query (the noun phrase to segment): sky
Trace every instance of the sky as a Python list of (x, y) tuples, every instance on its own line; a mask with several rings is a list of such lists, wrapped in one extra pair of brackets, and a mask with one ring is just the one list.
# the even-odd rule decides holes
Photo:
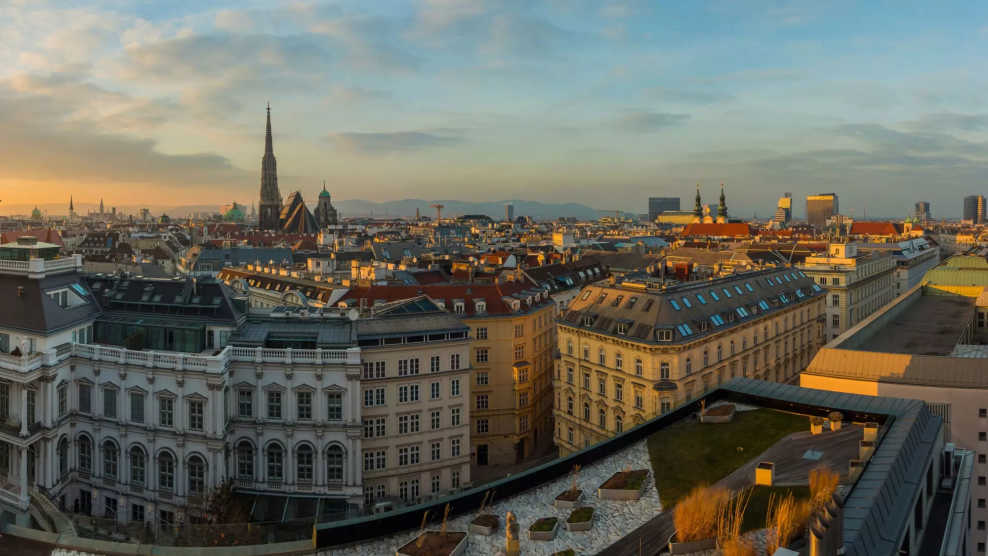
[(933, 217), (959, 217), (963, 195), (988, 192), (988, 73), (988, 2), (709, 1), (693, 2), (552, 0), (300, 1), (105, 1), (5, 0), (0, 7), (0, 207), (67, 200), (114, 205), (185, 205), (256, 201), (259, 189), (265, 103), (270, 100), (281, 193), (299, 190), (312, 201), (324, 180), (335, 199), (393, 200), (407, 198), (495, 201), (505, 199), (583, 203), (599, 209), (647, 212), (647, 196), (680, 196), (689, 208), (698, 182), (708, 202), (714, 202), (723, 182), (733, 216), (770, 215), (780, 194), (792, 191), (798, 216), (806, 194), (837, 191), (845, 215), (905, 216), (919, 199), (933, 202)]

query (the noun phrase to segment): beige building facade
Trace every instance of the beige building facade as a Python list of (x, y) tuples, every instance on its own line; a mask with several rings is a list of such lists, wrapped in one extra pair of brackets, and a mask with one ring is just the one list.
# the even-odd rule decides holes
[(825, 333), (827, 340), (835, 338), (890, 302), (895, 298), (895, 277), (896, 263), (889, 251), (860, 249), (854, 244), (836, 243), (828, 246), (827, 256), (809, 257), (798, 268), (827, 291)]
[(746, 377), (779, 382), (790, 381), (807, 365), (822, 342), (821, 332), (824, 290), (798, 269), (786, 268), (743, 274), (664, 289), (645, 283), (627, 281), (613, 286), (587, 286), (558, 321), (560, 360), (554, 380), (555, 442), (563, 455), (582, 449), (694, 399), (732, 377)]

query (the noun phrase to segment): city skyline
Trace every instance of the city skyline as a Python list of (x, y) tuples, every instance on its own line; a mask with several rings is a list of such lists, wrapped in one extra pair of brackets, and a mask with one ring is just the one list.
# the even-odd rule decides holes
[(802, 198), (821, 191), (837, 191), (845, 205), (883, 216), (910, 215), (916, 199), (930, 199), (934, 218), (960, 217), (963, 196), (985, 193), (987, 113), (978, 92), (986, 79), (972, 71), (988, 43), (988, 16), (981, 6), (898, 7), (757, 3), (744, 6), (658, 7), (642, 2), (529, 5), (438, 0), (424, 3), (390, 2), (369, 8), (351, 3), (305, 3), (273, 8), (257, 3), (116, 10), (101, 2), (68, 11), (57, 5), (17, 3), (0, 8), (0, 28), (10, 40), (0, 48), (13, 63), (0, 70), (0, 119), (6, 130), (0, 144), (0, 214), (13, 205), (106, 199), (107, 206), (211, 204), (255, 199), (260, 176), (265, 101), (271, 100), (283, 195), (298, 189), (313, 199), (326, 179), (335, 200), (457, 199), (491, 201), (506, 199), (583, 203), (596, 209), (647, 212), (648, 196), (677, 196), (688, 202), (694, 182), (704, 184), (704, 202), (715, 203), (718, 183), (726, 182), (733, 215), (770, 217), (780, 193), (792, 190), (797, 218), (804, 218)]

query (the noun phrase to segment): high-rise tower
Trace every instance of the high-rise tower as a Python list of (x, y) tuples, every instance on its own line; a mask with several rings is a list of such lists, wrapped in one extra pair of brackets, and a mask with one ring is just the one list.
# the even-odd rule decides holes
[(270, 111), (270, 104), (267, 104), (267, 112), (265, 142), (265, 150), (262, 160), (262, 170), (259, 209), (259, 228), (264, 229), (278, 229), (280, 226), (281, 198), (278, 186), (276, 160), (273, 151)]

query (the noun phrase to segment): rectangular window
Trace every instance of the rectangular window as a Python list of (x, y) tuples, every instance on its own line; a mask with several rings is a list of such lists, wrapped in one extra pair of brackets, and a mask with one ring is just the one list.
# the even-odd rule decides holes
[(312, 420), (312, 391), (303, 390), (296, 392), (297, 420)]
[(483, 340), (488, 338), (488, 329), (485, 327), (477, 327), (475, 337), (479, 340)]
[(514, 336), (515, 338), (519, 338), (524, 337), (524, 324), (519, 324), (514, 326)]
[(110, 388), (104, 388), (103, 392), (104, 400), (103, 414), (105, 418), (115, 419), (117, 416), (117, 390)]
[(451, 408), (451, 426), (459, 426), (461, 419), (461, 408)]
[(460, 353), (454, 353), (450, 355), (450, 366), (451, 370), (460, 370)]
[(476, 397), (476, 407), (478, 410), (483, 409), (488, 409), (488, 395), (484, 394), (478, 394)]
[(63, 385), (58, 388), (57, 392), (58, 402), (58, 416), (63, 417), (67, 413), (68, 409), (68, 390), (66, 385)]
[(166, 427), (172, 427), (173, 425), (174, 399), (169, 397), (161, 397), (159, 400), (159, 426)]
[(441, 370), (440, 363), (441, 365), (441, 358), (438, 356), (432, 356), (430, 359), (430, 372), (435, 373)]
[(528, 392), (523, 392), (519, 394), (519, 408), (524, 408), (528, 406), (529, 395)]
[(376, 437), (382, 437), (386, 436), (387, 422), (386, 417), (379, 417), (374, 420), (375, 432)]
[(433, 441), (430, 446), (431, 456), (431, 460), (434, 461), (441, 459), (441, 441)]
[(598, 378), (598, 394), (601, 395), (606, 395), (606, 380), (602, 378)]
[(460, 452), (461, 442), (460, 438), (450, 438), (451, 453), (451, 457), (460, 457)]
[(238, 416), (242, 418), (249, 418), (253, 416), (252, 403), (252, 390), (238, 390)]
[(458, 397), (460, 394), (460, 380), (457, 378), (450, 380), (451, 392), (451, 397)]
[(405, 435), (409, 434), (409, 427), (410, 415), (400, 415), (398, 418), (398, 431), (399, 435)]
[[(327, 419), (331, 421), (338, 421), (343, 419), (343, 394), (340, 392), (327, 392)], [(310, 406), (311, 404), (311, 398), (310, 400)]]
[(431, 494), (435, 494), (439, 493), (440, 489), (440, 474), (433, 474), (431, 478)]
[(517, 344), (514, 348), (514, 357), (515, 361), (519, 361), (524, 359), (525, 355), (525, 344)]
[(487, 434), (489, 429), (489, 423), (488, 419), (478, 419), (476, 423), (477, 434)]
[[(87, 414), (91, 413), (91, 403), (92, 387), (88, 384), (79, 384), (79, 412)], [(8, 405), (0, 407), (0, 417), (6, 417), (9, 406), (9, 390), (7, 390), (8, 394), (6, 398)], [(5, 384), (0, 384), (0, 404), (2, 404), (3, 390), (8, 386)]]
[(191, 400), (189, 403), (189, 429), (193, 431), (202, 432), (204, 429), (204, 402), (200, 400)]
[(270, 419), (281, 419), (282, 415), (282, 393), (279, 391), (269, 391), (267, 394), (267, 417)]
[(623, 385), (619, 383), (615, 383), (615, 400), (620, 401), (624, 400), (623, 399)]
[(478, 372), (476, 375), (476, 381), (478, 386), (485, 386), (489, 384), (489, 376), (487, 372)]
[(436, 400), (440, 398), (440, 394), (441, 386), (439, 381), (434, 381), (430, 383), (430, 400)]
[(441, 410), (432, 410), (430, 414), (430, 425), (432, 430), (436, 430), (440, 428), (441, 424)]
[(476, 363), (487, 363), (489, 360), (489, 348), (477, 348), (476, 353)]

